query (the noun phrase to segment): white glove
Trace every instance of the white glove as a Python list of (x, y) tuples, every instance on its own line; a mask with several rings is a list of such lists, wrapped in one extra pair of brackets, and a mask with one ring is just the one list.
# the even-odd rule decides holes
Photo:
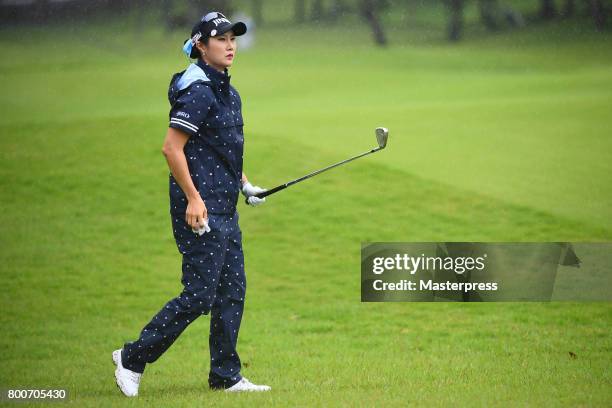
[(202, 235), (206, 232), (210, 232), (211, 230), (211, 229), (208, 224), (208, 219), (206, 219), (205, 221), (204, 219), (204, 224), (200, 229), (196, 229), (192, 228), (192, 230), (195, 234), (196, 233), (201, 236)]
[(258, 186), (253, 186), (249, 181), (243, 185), (242, 189), (242, 193), (247, 199), (248, 204), (252, 206), (257, 206), (265, 202), (265, 197), (263, 198), (256, 197), (255, 194), (257, 194), (266, 191), (266, 190)]

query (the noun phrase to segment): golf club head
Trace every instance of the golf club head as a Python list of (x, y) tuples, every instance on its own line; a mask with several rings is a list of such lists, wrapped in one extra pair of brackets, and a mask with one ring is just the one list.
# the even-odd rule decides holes
[(388, 129), (383, 127), (377, 127), (375, 131), (378, 144), (380, 149), (384, 149), (386, 146), (388, 138)]

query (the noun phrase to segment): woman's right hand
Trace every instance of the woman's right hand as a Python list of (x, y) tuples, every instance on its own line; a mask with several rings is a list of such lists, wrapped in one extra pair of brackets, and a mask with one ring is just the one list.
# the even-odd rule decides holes
[(186, 211), (186, 216), (185, 220), (190, 227), (194, 229), (199, 229), (203, 227), (205, 222), (208, 218), (207, 209), (204, 202), (198, 193), (196, 196), (188, 200), (188, 203)]

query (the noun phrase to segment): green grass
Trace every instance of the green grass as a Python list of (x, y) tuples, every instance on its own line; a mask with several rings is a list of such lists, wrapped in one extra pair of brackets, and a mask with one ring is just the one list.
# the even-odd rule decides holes
[(395, 43), (385, 50), (371, 48), (368, 33), (341, 26), (327, 32), (307, 26), (291, 31), (261, 30), (257, 50), (239, 53), (231, 78), (243, 97), (246, 140), (245, 170), (253, 182), (268, 188), (373, 146), (373, 128), (382, 124), (391, 130), (388, 150), (303, 183), (270, 198), (260, 209), (240, 207), (249, 289), (238, 349), (248, 378), (273, 385), (267, 395), (226, 395), (206, 389), (208, 316), (195, 321), (160, 360), (147, 368), (138, 400), (121, 398), (113, 382), (110, 351), (136, 336), (148, 319), (180, 289), (180, 258), (172, 237), (168, 213), (167, 166), (160, 151), (167, 123), (166, 89), (170, 74), (185, 67), (178, 49), (182, 36), (147, 30), (145, 43), (112, 22), (103, 31), (100, 26), (46, 30), (44, 43), (36, 39), (39, 30), (3, 29), (0, 33), (0, 162), (0, 226), (2, 290), (1, 387), (66, 387), (75, 406), (254, 406), (406, 405), (445, 406), (608, 406), (612, 403), (611, 344), (612, 308), (609, 303), (491, 304), (360, 304), (360, 243), (364, 241), (608, 241), (612, 238), (611, 175), (612, 45), (608, 34), (582, 32), (571, 22), (474, 39), (455, 46), (437, 42), (401, 41), (403, 30), (391, 30)]

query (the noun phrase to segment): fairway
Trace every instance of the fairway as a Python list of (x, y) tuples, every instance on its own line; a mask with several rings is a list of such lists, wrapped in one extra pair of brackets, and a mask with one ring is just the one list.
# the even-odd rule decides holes
[[(180, 54), (181, 32), (166, 37), (160, 30), (146, 29), (146, 42), (112, 24), (62, 29), (0, 29), (0, 158), (0, 264), (3, 287), (0, 388), (67, 388), (74, 406), (560, 406), (610, 406), (612, 402), (612, 306), (608, 303), (360, 303), (360, 243), (376, 241), (612, 241), (612, 115), (612, 44), (610, 33), (578, 32), (573, 22), (561, 22), (556, 28), (532, 27), (453, 45), (440, 42), (391, 44), (386, 50), (371, 46), (370, 33), (339, 26), (323, 31), (301, 26), (290, 32), (272, 28), (260, 30), (255, 49), (237, 55), (231, 83), (241, 92), (245, 125), (245, 171), (253, 182), (267, 189), (376, 146), (374, 127), (390, 128), (387, 149), (269, 196), (265, 205), (255, 208), (239, 205), (248, 288), (238, 347), (246, 378), (273, 386), (269, 394), (228, 395), (207, 390), (209, 315), (196, 320), (165, 355), (146, 369), (137, 401), (122, 397), (114, 384), (111, 352), (133, 337), (167, 300), (181, 292), (181, 259), (172, 236), (168, 199), (168, 168), (161, 149), (168, 122), (167, 89), (171, 74), (184, 69), (188, 61)], [(545, 47), (545, 39), (555, 39), (554, 47)]]

